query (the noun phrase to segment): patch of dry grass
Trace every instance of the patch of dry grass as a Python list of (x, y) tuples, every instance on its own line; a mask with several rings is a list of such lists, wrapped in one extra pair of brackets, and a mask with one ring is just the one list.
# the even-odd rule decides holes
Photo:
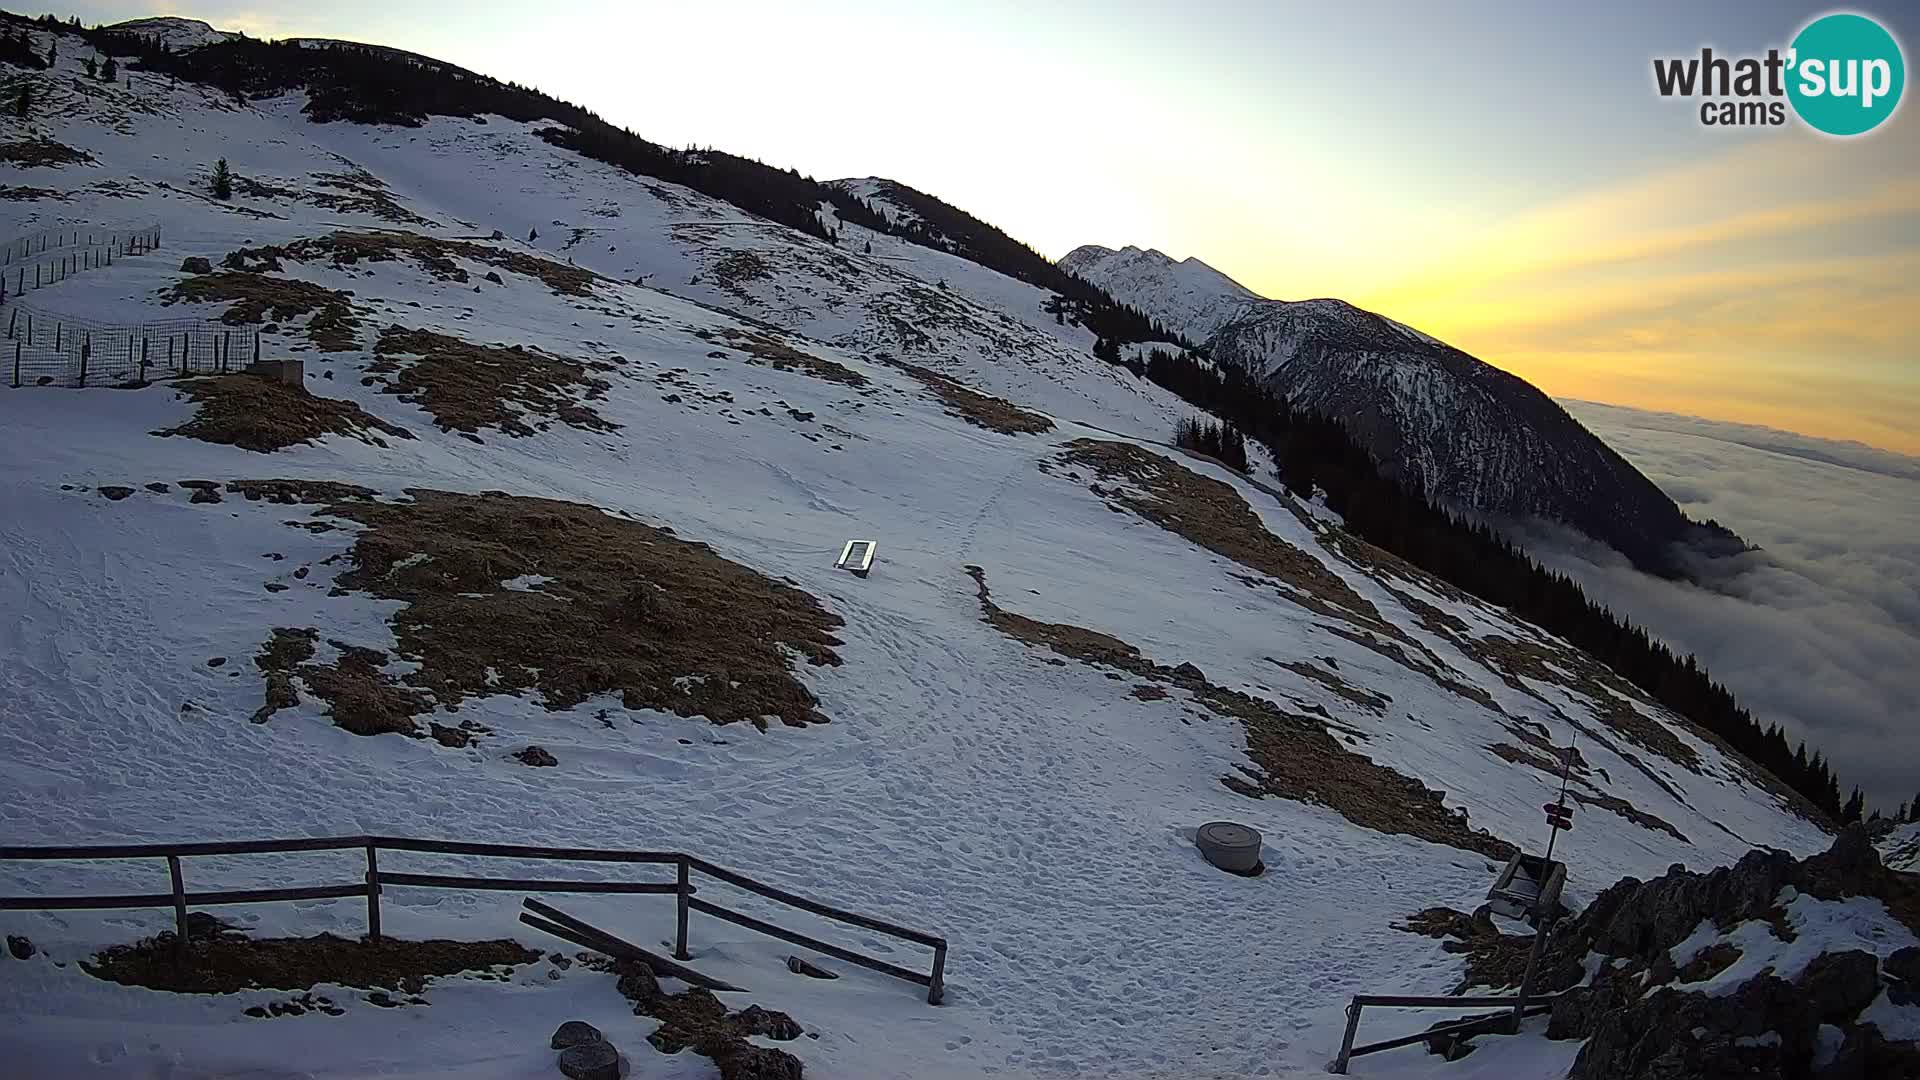
[(1251, 798), (1271, 795), (1329, 807), (1357, 825), (1383, 832), (1405, 834), (1503, 859), (1514, 853), (1515, 847), (1484, 832), (1469, 828), (1465, 814), (1447, 810), (1442, 793), (1342, 746), (1323, 724), (1309, 716), (1288, 712), (1270, 701), (1211, 683), (1193, 665), (1164, 666), (1145, 659), (1134, 646), (1110, 635), (1067, 624), (1046, 623), (1007, 611), (992, 600), (982, 567), (968, 565), (967, 572), (974, 580), (983, 620), (1015, 639), (1091, 665), (1108, 667), (1160, 685), (1186, 690), (1195, 703), (1220, 716), (1239, 719), (1245, 727), (1249, 755), (1258, 769), (1241, 769), (1247, 775), (1223, 777), (1224, 785)]
[[(565, 709), (601, 693), (618, 693), (629, 709), (655, 709), (723, 724), (743, 720), (764, 727), (771, 717), (793, 726), (825, 721), (816, 700), (790, 669), (793, 652), (815, 665), (839, 665), (832, 630), (842, 624), (810, 595), (715, 555), (708, 547), (579, 504), (523, 497), (413, 491), (411, 503), (350, 501), (327, 504), (323, 512), (364, 526), (350, 554), (354, 566), (337, 584), (407, 604), (391, 618), (401, 657), (420, 666), (396, 681), (381, 671), (384, 655), (350, 648), (327, 671), (292, 656), (299, 648), (282, 645), (264, 654), (332, 703), (341, 726), (418, 732), (411, 717), (433, 704), (456, 707), (465, 697), (534, 691), (550, 709)], [(504, 582), (527, 574), (549, 578), (534, 590), (507, 589)]]
[(589, 270), (490, 245), (431, 237), (399, 230), (383, 231), (344, 231), (298, 240), (290, 244), (241, 249), (228, 254), (222, 264), (234, 270), (278, 270), (283, 260), (299, 262), (326, 262), (342, 268), (369, 262), (412, 260), (438, 280), (467, 284), (471, 275), (454, 260), (464, 259), (540, 280), (557, 294), (580, 297), (589, 296), (598, 277)]
[(1471, 987), (1500, 988), (1517, 987), (1523, 979), (1533, 943), (1532, 935), (1504, 935), (1488, 920), (1444, 907), (1434, 907), (1408, 917), (1392, 928), (1442, 940), (1442, 947), (1446, 952), (1466, 955), (1466, 972), (1453, 992), (1460, 993)]
[(352, 309), (349, 293), (329, 289), (308, 282), (236, 270), (226, 270), (187, 278), (164, 291), (169, 303), (185, 301), (196, 303), (233, 302), (220, 319), (230, 325), (258, 324), (270, 317), (283, 322), (313, 312), (305, 330), (309, 337), (321, 352), (351, 351), (358, 348), (359, 322)]
[(385, 391), (427, 408), (443, 431), (459, 431), (478, 443), (478, 431), (489, 428), (523, 438), (548, 429), (552, 420), (593, 432), (619, 429), (583, 402), (603, 399), (611, 384), (589, 373), (589, 365), (522, 346), (477, 345), (452, 336), (395, 325), (382, 330), (376, 344), (376, 362), (367, 368), (368, 382), (385, 382)]
[(1059, 463), (1087, 468), (1102, 480), (1125, 486), (1106, 490), (1093, 483), (1089, 488), (1113, 505), (1132, 512), (1216, 554), (1292, 587), (1289, 597), (1321, 613), (1386, 631), (1394, 629), (1380, 617), (1377, 610), (1316, 558), (1273, 535), (1231, 485), (1197, 474), (1161, 455), (1128, 443), (1083, 439), (1067, 444)]
[(95, 159), (88, 153), (45, 138), (28, 138), (16, 140), (0, 142), (0, 163), (23, 167), (63, 167), (68, 165), (92, 163)]
[(1347, 701), (1378, 713), (1383, 713), (1391, 703), (1391, 698), (1387, 695), (1356, 687), (1334, 672), (1320, 667), (1309, 661), (1282, 661), (1269, 657), (1270, 662), (1320, 684)]
[(61, 201), (70, 201), (70, 197), (67, 193), (51, 189), (22, 186), (12, 186), (0, 185), (0, 201), (38, 201), (42, 200)]
[(189, 934), (186, 966), (175, 963), (175, 932), (168, 931), (135, 944), (110, 947), (80, 966), (90, 975), (119, 984), (182, 993), (232, 993), (250, 989), (306, 990), (323, 983), (366, 988), (381, 987), (419, 993), (429, 978), (534, 963), (543, 954), (511, 940), (472, 941), (379, 939), (354, 941), (327, 934), (301, 938), (250, 938), (225, 927), (202, 926), (203, 932)]
[(383, 448), (387, 446), (380, 433), (403, 439), (413, 439), (411, 432), (369, 414), (354, 402), (317, 396), (297, 387), (243, 373), (190, 379), (172, 385), (200, 407), (194, 417), (184, 424), (153, 433), (162, 436), (176, 435), (263, 452), (273, 452), (296, 444), (313, 443), (330, 434), (351, 437)]
[(979, 393), (936, 371), (900, 361), (894, 361), (895, 365), (922, 383), (942, 401), (948, 413), (977, 426), (1005, 434), (1039, 434), (1053, 430), (1055, 425), (1046, 417), (1025, 411), (999, 398)]
[(717, 332), (702, 332), (698, 335), (709, 340), (717, 337), (732, 347), (748, 353), (752, 358), (747, 363), (769, 366), (778, 371), (800, 373), (824, 381), (856, 388), (866, 387), (870, 382), (865, 376), (839, 363), (795, 348), (768, 331), (755, 331), (727, 328)]
[(1629, 741), (1697, 774), (1703, 770), (1697, 753), (1664, 724), (1635, 708), (1631, 701), (1646, 701), (1645, 695), (1589, 655), (1572, 648), (1550, 648), (1537, 643), (1501, 637), (1474, 639), (1467, 646), (1471, 655), (1507, 679), (1510, 684), (1524, 690), (1521, 678), (1567, 688), (1589, 701), (1597, 718)]

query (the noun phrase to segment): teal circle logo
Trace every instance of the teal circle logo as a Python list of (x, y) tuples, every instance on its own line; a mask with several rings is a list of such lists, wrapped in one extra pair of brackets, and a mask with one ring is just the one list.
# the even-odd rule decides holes
[(1819, 17), (1800, 31), (1791, 44), (1788, 96), (1798, 117), (1818, 131), (1835, 136), (1857, 136), (1875, 128), (1895, 112), (1904, 88), (1904, 58), (1898, 43), (1880, 23), (1859, 14), (1839, 13)]

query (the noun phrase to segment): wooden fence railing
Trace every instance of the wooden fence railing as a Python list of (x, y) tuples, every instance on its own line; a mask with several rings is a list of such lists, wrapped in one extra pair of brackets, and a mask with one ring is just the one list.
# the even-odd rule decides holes
[[(187, 911), (194, 906), (366, 897), (369, 939), (381, 936), (380, 897), (388, 887), (658, 895), (673, 895), (677, 901), (676, 960), (688, 960), (689, 912), (695, 911), (927, 988), (929, 1004), (942, 1003), (947, 943), (942, 937), (840, 909), (764, 883), (685, 853), (496, 844), (374, 836), (346, 837), (197, 843), (40, 847), (0, 846), (0, 861), (165, 859), (169, 870), (170, 892), (47, 896), (0, 896), (0, 910), (60, 910), (171, 907), (175, 912), (177, 948), (184, 963), (189, 935)], [(361, 883), (187, 892), (181, 859), (194, 857), (346, 850), (363, 850), (367, 869)], [(826, 918), (932, 948), (931, 969), (916, 972), (749, 916), (696, 896), (695, 872), (771, 900)], [(677, 872), (673, 881), (614, 881), (577, 879), (481, 877), (382, 871), (378, 856), (381, 850), (557, 861), (673, 865)]]

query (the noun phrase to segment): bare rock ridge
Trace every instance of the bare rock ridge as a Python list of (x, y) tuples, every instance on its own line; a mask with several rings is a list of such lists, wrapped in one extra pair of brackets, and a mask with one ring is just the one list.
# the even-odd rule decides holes
[(1733, 866), (1696, 874), (1676, 867), (1652, 882), (1626, 878), (1607, 889), (1553, 934), (1542, 961), (1543, 988), (1566, 990), (1554, 1003), (1548, 1037), (1586, 1039), (1570, 1074), (1571, 1080), (1652, 1080), (1657, 1077), (1810, 1077), (1818, 1080), (1920, 1078), (1920, 1045), (1885, 1036), (1869, 1011), (1914, 1000), (1920, 975), (1920, 947), (1818, 951), (1794, 945), (1803, 930), (1859, 897), (1878, 900), (1890, 917), (1913, 929), (1920, 920), (1920, 878), (1886, 869), (1865, 833), (1857, 827), (1842, 834), (1827, 852), (1797, 861), (1781, 851), (1755, 849)]
[(1059, 265), (1199, 343), (1215, 362), (1238, 367), (1297, 407), (1338, 419), (1390, 476), (1438, 501), (1496, 519), (1538, 517), (1564, 523), (1621, 551), (1644, 569), (1676, 576), (1682, 570), (1675, 544), (1713, 553), (1741, 550), (1739, 539), (1717, 526), (1696, 524), (1659, 488), (1533, 385), (1427, 335), (1339, 300), (1266, 300), (1194, 257), (1178, 262), (1158, 251), (1088, 245), (1069, 253)]

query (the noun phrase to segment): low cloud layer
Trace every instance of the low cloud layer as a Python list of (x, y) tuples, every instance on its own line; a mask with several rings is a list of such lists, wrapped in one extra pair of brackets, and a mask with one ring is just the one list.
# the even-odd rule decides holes
[(1884, 813), (1920, 794), (1920, 459), (1766, 428), (1567, 400), (1567, 409), (1661, 486), (1695, 518), (1715, 518), (1763, 550), (1716, 564), (1712, 588), (1671, 583), (1637, 572), (1613, 551), (1566, 533), (1538, 533), (1528, 543), (1538, 558), (1579, 581), (1590, 596), (1652, 631), (1683, 652), (1692, 652), (1764, 723), (1779, 722), (1790, 734), (1824, 751), (1845, 784), (1857, 784)]

